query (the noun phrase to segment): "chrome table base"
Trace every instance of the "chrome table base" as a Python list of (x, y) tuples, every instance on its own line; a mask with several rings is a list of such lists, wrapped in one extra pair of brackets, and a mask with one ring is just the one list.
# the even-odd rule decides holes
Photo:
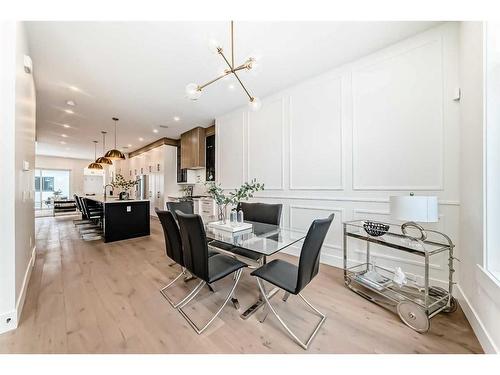
[[(245, 320), (249, 318), (251, 316), (263, 306), (266, 304), (265, 300), (263, 297), (262, 292), (260, 292), (260, 295), (257, 301), (244, 311), (240, 316), (241, 318)], [(279, 288), (275, 288), (271, 290), (269, 294), (267, 294), (267, 298), (270, 299), (280, 290)]]

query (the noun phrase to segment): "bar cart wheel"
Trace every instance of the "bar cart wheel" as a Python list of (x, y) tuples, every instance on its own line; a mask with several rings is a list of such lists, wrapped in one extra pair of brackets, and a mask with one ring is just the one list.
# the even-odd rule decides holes
[(430, 326), (430, 321), (424, 309), (420, 306), (410, 301), (400, 301), (397, 306), (397, 311), (401, 320), (408, 326), (414, 330), (419, 333), (425, 333), (429, 330)]
[(456, 311), (457, 309), (457, 304), (458, 306), (456, 299), (453, 297), (451, 297), (450, 300), (450, 306), (444, 309), (443, 312), (448, 313), (452, 313)]

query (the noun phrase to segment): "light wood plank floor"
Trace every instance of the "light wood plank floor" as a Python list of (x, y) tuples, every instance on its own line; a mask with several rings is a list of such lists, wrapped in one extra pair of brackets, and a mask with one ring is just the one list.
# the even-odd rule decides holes
[[(271, 314), (262, 325), (254, 316), (244, 322), (232, 305), (228, 305), (211, 327), (199, 337), (181, 316), (163, 298), (159, 292), (160, 287), (175, 277), (180, 269), (167, 266), (170, 262), (164, 254), (164, 240), (159, 223), (152, 219), (152, 236), (107, 244), (80, 240), (72, 222), (73, 217), (37, 218), (37, 259), (28, 288), (26, 302), (18, 330), (0, 335), (0, 352), (9, 353), (306, 353), (289, 338)], [(430, 333), (423, 335), (416, 333), (404, 325), (397, 316), (365, 300), (344, 287), (341, 270), (322, 265), (318, 277), (304, 290), (304, 296), (329, 316), (307, 353), (482, 353), (481, 348), (461, 309), (451, 315), (441, 314), (432, 320)], [(278, 308), (296, 329), (305, 325), (308, 330), (302, 330), (303, 338), (318, 320), (293, 295), (285, 304), (278, 296), (273, 299)], [(216, 309), (232, 280), (215, 283), (215, 294), (204, 290), (197, 303), (191, 304), (188, 308), (198, 322)], [(248, 306), (258, 295), (255, 282), (246, 270), (236, 291), (242, 307)], [(197, 282), (192, 280), (172, 290), (172, 295), (179, 297)]]

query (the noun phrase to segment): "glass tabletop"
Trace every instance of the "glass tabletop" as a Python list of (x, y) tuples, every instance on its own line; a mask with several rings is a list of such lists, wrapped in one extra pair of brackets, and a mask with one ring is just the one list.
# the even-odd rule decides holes
[(280, 251), (293, 244), (305, 238), (307, 232), (292, 229), (284, 228), (274, 225), (249, 221), (244, 222), (251, 224), (252, 228), (234, 233), (213, 228), (208, 225), (210, 223), (205, 224), (206, 235), (209, 240), (215, 240), (227, 245), (234, 246), (268, 256)]

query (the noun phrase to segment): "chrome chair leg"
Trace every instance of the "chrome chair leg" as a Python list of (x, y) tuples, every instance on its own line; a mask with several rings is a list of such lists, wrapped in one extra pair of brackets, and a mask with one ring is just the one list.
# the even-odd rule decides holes
[(259, 320), (260, 323), (264, 323), (269, 313), (269, 306), (266, 304), (265, 304), (262, 310), (262, 314)]
[(174, 285), (177, 280), (183, 276), (185, 276), (186, 272), (185, 268), (183, 268), (180, 274), (177, 276), (168, 284), (161, 289), (160, 288), (160, 292), (162, 295), (169, 303), (172, 307), (176, 308), (182, 304), (185, 300), (191, 296), (195, 289), (196, 290), (199, 286), (199, 285), (192, 290), (188, 295), (176, 303), (170, 298), (166, 292), (167, 289)]
[(283, 298), (281, 299), (285, 302), (286, 302), (290, 295), (290, 294), (289, 292), (285, 292)]
[(197, 294), (201, 291), (206, 284), (206, 282), (202, 280), (198, 283), (198, 284), (186, 297), (176, 304), (176, 309), (179, 309), (190, 302), (191, 300), (195, 298)]
[[(220, 307), (215, 314), (203, 327), (199, 328), (193, 320), (184, 312), (182, 308), (188, 304), (198, 293), (201, 289), (201, 288), (189, 299), (184, 302), (179, 306), (178, 311), (182, 315), (195, 331), (199, 334), (203, 333), (206, 329), (217, 317), (230, 300), (238, 283), (242, 273), (242, 269), (238, 269), (240, 270), (236, 271), (237, 275), (236, 279), (227, 296), (224, 302)], [(203, 280), (198, 286), (199, 286), (205, 283)]]
[(318, 310), (303, 297), (300, 293), (298, 294), (301, 298), (315, 313), (321, 317), (320, 322), (316, 326), (306, 342), (305, 343), (297, 337), (293, 331), (289, 328), (271, 304), (265, 292), (263, 284), (261, 279), (257, 277), (257, 282), (267, 305), (291, 337), (305, 350), (306, 350), (313, 339), (326, 319), (326, 316)]

